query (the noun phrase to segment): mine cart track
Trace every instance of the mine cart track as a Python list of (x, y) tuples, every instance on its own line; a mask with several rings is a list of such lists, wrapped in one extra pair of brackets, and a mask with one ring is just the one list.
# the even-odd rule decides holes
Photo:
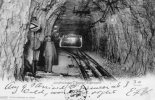
[(83, 79), (87, 80), (90, 79), (90, 78), (84, 67), (84, 65), (83, 67), (79, 61), (79, 57), (78, 57), (73, 53), (66, 50), (63, 50), (72, 57), (75, 61), (77, 65), (80, 70), (81, 75)]
[(64, 51), (72, 57), (75, 61), (80, 70), (81, 75), (83, 79), (88, 80), (90, 80), (90, 76), (91, 77), (88, 73), (88, 70), (92, 72), (92, 74), (94, 77), (99, 79), (100, 80), (104, 79), (102, 78), (107, 79), (117, 80), (112, 76), (114, 75), (112, 75), (108, 72), (97, 62), (91, 57), (83, 51), (79, 50), (79, 49), (74, 52), (70, 50), (65, 50), (64, 48), (63, 52)]

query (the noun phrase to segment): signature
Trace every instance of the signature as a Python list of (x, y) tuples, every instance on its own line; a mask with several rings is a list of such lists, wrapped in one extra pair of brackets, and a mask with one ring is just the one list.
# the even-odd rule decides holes
[(142, 96), (148, 94), (152, 91), (154, 90), (152, 89), (148, 88), (150, 87), (145, 87), (143, 88), (138, 89), (136, 88), (131, 88), (126, 94), (126, 96), (138, 96), (136, 95)]

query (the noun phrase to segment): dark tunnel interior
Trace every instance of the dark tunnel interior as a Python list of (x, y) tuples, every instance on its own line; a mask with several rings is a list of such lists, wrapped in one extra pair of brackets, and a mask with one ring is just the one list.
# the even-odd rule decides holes
[[(119, 0), (64, 0), (65, 2), (58, 4), (53, 1), (45, 6), (37, 6), (35, 5), (31, 12), (30, 29), (27, 36), (28, 41), (25, 45), (24, 53), (25, 73), (29, 70), (35, 75), (37, 71), (43, 71), (47, 73), (53, 73), (53, 70), (57, 69), (56, 73), (62, 73), (66, 67), (65, 75), (68, 74), (68, 66), (75, 68), (79, 66), (81, 73), (84, 73), (85, 78), (89, 76), (87, 71), (83, 70), (83, 68), (90, 69), (93, 76), (98, 77), (106, 74), (111, 76), (107, 71), (103, 69), (103, 66), (110, 67), (112, 69), (114, 68), (113, 64), (116, 66), (118, 66), (122, 68), (122, 73), (134, 70), (138, 73), (138, 67), (133, 67), (140, 63), (142, 64), (138, 66), (144, 66), (142, 57), (144, 56), (143, 54), (149, 55), (149, 51), (152, 45), (153, 37), (152, 39), (151, 35), (148, 41), (145, 36), (149, 36), (147, 32), (154, 32), (150, 25), (150, 31), (146, 30), (147, 24), (142, 23), (146, 21), (152, 25), (152, 21), (150, 21), (147, 17), (145, 18), (139, 14), (135, 15), (137, 11), (144, 10), (143, 12), (148, 10), (144, 8), (150, 7), (146, 4), (142, 9), (138, 10), (132, 5), (129, 4), (133, 2), (130, 2)], [(93, 68), (95, 68), (100, 73), (96, 73)], [(57, 71), (62, 68), (62, 72)], [(140, 69), (144, 70), (145, 66)], [(113, 74), (117, 74), (113, 70)], [(151, 58), (147, 57), (148, 61)], [(140, 20), (142, 17), (143, 21)], [(150, 34), (153, 36), (153, 33)], [(144, 40), (144, 43), (141, 41)], [(144, 74), (146, 71), (143, 71)], [(122, 66), (125, 65), (125, 67)]]

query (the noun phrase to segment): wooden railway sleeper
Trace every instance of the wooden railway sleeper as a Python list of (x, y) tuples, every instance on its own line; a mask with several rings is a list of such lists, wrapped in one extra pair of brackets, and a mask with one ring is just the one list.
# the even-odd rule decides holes
[(115, 80), (117, 80), (109, 73), (101, 66), (92, 58), (84, 52), (80, 51), (82, 55), (86, 56), (91, 62), (95, 64), (97, 69), (104, 77), (109, 78)]
[(63, 50), (68, 54), (74, 59), (76, 63), (79, 68), (82, 75), (83, 79), (87, 80), (90, 79), (90, 78), (83, 66), (77, 61), (78, 57), (76, 57), (73, 53), (67, 52), (69, 51)]

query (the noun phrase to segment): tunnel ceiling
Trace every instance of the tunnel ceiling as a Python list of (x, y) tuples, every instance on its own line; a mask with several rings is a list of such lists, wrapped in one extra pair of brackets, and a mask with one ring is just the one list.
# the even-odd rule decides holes
[[(55, 24), (59, 25), (57, 26), (62, 26), (60, 30), (60, 32), (69, 31), (76, 30), (78, 30), (74, 28), (76, 27), (80, 24), (84, 26), (88, 26), (89, 27), (84, 27), (85, 30), (88, 30), (97, 23), (100, 22), (102, 23), (106, 21), (110, 14), (111, 15), (112, 15), (116, 13), (121, 9), (124, 7), (119, 4), (125, 5), (126, 3), (122, 1), (118, 0), (66, 0), (66, 1), (63, 6), (61, 10), (57, 20)], [(94, 14), (98, 14), (98, 16), (93, 16)], [(92, 18), (94, 17), (97, 17), (97, 19)], [(69, 27), (64, 27), (67, 26)]]
[[(127, 6), (127, 2), (126, 2), (123, 0), (74, 0), (76, 1), (71, 0), (67, 0), (66, 2), (66, 6), (65, 6), (67, 11), (66, 14), (67, 12), (67, 17), (70, 19), (76, 20), (78, 18), (83, 16), (87, 19), (84, 20), (87, 20), (88, 15), (92, 17), (93, 14), (95, 13), (99, 13), (100, 15), (98, 20), (92, 20), (95, 22), (92, 24), (96, 24), (98, 22), (105, 22), (106, 18), (107, 20), (108, 15), (112, 15), (117, 13), (118, 12), (120, 11), (118, 10), (124, 9), (124, 6)], [(72, 10), (76, 10), (75, 13), (73, 13), (74, 11)], [(88, 12), (86, 11), (90, 11), (90, 13)], [(83, 10), (83, 15), (82, 13)], [(77, 17), (78, 16), (80, 17)]]
[[(66, 19), (67, 18), (71, 20), (79, 20), (80, 16), (82, 17), (83, 16), (88, 17), (88, 15), (91, 16), (95, 13), (99, 13), (100, 14), (98, 20), (94, 20), (92, 19), (94, 23), (92, 24), (96, 24), (98, 22), (103, 22), (107, 19), (107, 15), (112, 15), (116, 13), (125, 6), (126, 6), (126, 2), (123, 0), (58, 0), (60, 1), (54, 0), (34, 0), (34, 5), (32, 4), (33, 8), (32, 6), (31, 10), (36, 10), (35, 9), (38, 11), (32, 11), (33, 13), (32, 17), (33, 16), (38, 16), (40, 13), (39, 9), (40, 10), (47, 12), (51, 10), (53, 5), (57, 2), (65, 2), (63, 6), (61, 10), (61, 13), (65, 9), (66, 10), (64, 16), (67, 16), (65, 17), (61, 16), (61, 17)], [(52, 13), (48, 15), (48, 17), (52, 15)], [(85, 18), (86, 21), (89, 18)], [(74, 11), (72, 10), (75, 10), (75, 13), (73, 13)], [(64, 9), (63, 8), (64, 7), (65, 7)], [(90, 14), (89, 12), (90, 10)], [(87, 12), (84, 12), (85, 11)]]

